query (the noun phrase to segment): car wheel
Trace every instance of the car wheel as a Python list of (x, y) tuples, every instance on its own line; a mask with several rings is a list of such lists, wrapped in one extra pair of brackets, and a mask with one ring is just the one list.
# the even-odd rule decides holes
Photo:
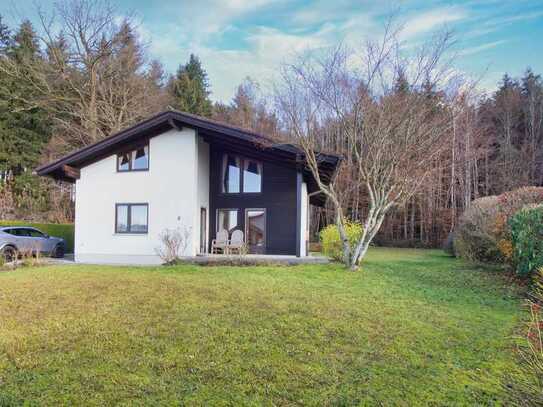
[(52, 257), (57, 258), (63, 258), (65, 253), (65, 250), (63, 245), (59, 244), (60, 245), (57, 245), (53, 251), (52, 256)]
[(2, 249), (1, 254), (4, 258), (5, 262), (10, 262), (14, 261), (17, 257), (17, 251), (15, 247), (11, 246), (7, 246)]

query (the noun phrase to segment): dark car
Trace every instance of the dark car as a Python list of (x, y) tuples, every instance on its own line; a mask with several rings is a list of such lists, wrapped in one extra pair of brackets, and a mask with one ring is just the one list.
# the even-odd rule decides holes
[(58, 258), (64, 257), (66, 242), (61, 238), (48, 236), (48, 235), (35, 228), (29, 227), (0, 227), (0, 252), (8, 262), (16, 258), (19, 252), (27, 252), (38, 253)]

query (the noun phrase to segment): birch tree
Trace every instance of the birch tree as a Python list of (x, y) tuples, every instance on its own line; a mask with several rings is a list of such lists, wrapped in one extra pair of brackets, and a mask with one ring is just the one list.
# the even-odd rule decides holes
[[(444, 34), (432, 42), (421, 47), (417, 52), (406, 55), (397, 39), (397, 33), (388, 25), (380, 42), (367, 42), (360, 53), (348, 52), (341, 46), (322, 56), (307, 54), (282, 69), (282, 81), (278, 86), (276, 100), (285, 127), (303, 149), (307, 163), (321, 191), (328, 199), (333, 209), (343, 248), (343, 262), (352, 270), (356, 270), (391, 208), (404, 204), (416, 193), (436, 166), (434, 165), (445, 145), (445, 136), (450, 130), (451, 122), (446, 105), (437, 98), (429, 98), (424, 88), (443, 89), (442, 98), (455, 98), (450, 67), (442, 58), (452, 42), (449, 34)], [(345, 159), (336, 181), (329, 184), (322, 180), (318, 170), (321, 133), (335, 131), (335, 137), (341, 141), (333, 152), (342, 154)], [(361, 238), (354, 245), (350, 244), (345, 231), (345, 226), (352, 203), (347, 197), (354, 188), (362, 188), (368, 198), (367, 212), (361, 217), (364, 228)]]

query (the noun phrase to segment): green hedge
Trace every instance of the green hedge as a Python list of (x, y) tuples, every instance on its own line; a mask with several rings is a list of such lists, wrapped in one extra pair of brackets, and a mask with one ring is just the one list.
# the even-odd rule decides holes
[(511, 231), (513, 250), (513, 261), (518, 275), (525, 276), (531, 275), (536, 270), (543, 266), (543, 206), (523, 209), (516, 213), (509, 222)]
[(36, 223), (21, 221), (8, 221), (0, 220), (0, 226), (23, 226), (34, 227), (51, 236), (63, 238), (66, 242), (66, 253), (73, 253), (74, 245), (74, 224), (63, 224), (41, 223)]

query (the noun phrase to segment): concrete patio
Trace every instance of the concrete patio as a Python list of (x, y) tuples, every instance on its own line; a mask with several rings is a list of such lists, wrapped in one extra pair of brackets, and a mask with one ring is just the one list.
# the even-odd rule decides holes
[(189, 257), (185, 257), (180, 260), (185, 263), (207, 265), (224, 265), (228, 264), (243, 265), (289, 265), (312, 264), (326, 264), (330, 262), (327, 257), (317, 255), (313, 255), (302, 257), (298, 257), (291, 255), (260, 255), (256, 254), (238, 255), (210, 254)]

